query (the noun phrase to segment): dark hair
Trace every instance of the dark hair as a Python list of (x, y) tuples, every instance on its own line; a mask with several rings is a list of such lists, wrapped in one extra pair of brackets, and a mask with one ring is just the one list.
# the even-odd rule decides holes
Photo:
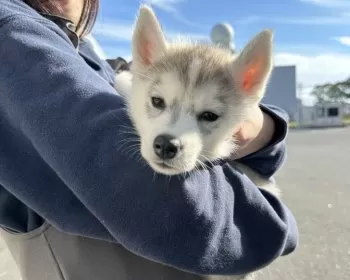
[[(85, 0), (84, 6), (80, 20), (75, 29), (84, 36), (88, 34), (91, 30), (96, 20), (97, 15), (99, 7), (99, 0)], [(62, 9), (58, 0), (25, 0), (26, 3), (39, 12), (43, 13), (47, 13), (53, 15), (62, 16)]]

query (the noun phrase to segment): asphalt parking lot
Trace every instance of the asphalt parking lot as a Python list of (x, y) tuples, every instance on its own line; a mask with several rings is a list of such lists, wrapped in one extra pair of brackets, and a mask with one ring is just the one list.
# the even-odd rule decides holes
[(311, 280), (350, 280), (350, 128), (343, 128), (308, 130), (292, 130), (289, 135), (288, 144), (288, 159), (276, 178), (283, 192), (284, 200), (294, 213), (298, 222), (300, 234), (300, 242), (298, 250), (290, 256), (281, 258), (260, 274), (259, 280)]
[[(276, 178), (283, 192), (283, 196), (286, 203), (293, 211), (297, 219), (300, 232), (300, 242), (298, 250), (290, 256), (281, 258), (258, 274), (258, 280), (350, 280), (350, 128), (337, 128), (335, 129), (301, 130), (291, 130), (288, 141), (288, 159), (284, 166), (279, 172)], [(0, 239), (0, 280), (20, 280), (18, 275), (14, 270), (14, 264)]]

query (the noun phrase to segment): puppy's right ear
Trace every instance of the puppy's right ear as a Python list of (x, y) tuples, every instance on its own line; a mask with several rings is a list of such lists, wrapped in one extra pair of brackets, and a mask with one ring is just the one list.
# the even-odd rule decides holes
[(164, 35), (160, 25), (153, 11), (149, 6), (145, 5), (141, 5), (138, 16), (134, 31), (132, 42), (133, 63), (133, 67), (136, 67), (139, 71), (146, 67), (152, 65), (158, 58), (164, 54), (167, 48), (167, 43)]

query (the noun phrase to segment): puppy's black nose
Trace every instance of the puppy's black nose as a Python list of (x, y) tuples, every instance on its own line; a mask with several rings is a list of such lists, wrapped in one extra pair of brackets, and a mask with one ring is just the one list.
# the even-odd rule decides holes
[(163, 160), (172, 159), (175, 157), (179, 150), (179, 144), (175, 137), (174, 137), (170, 135), (164, 134), (156, 137), (153, 144), (153, 147), (156, 155)]

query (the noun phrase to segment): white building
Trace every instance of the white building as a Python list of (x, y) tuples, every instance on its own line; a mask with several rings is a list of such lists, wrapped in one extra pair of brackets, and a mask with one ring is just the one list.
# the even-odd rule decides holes
[(350, 116), (350, 104), (344, 104), (343, 106), (343, 110), (344, 116)]
[(297, 97), (297, 89), (296, 70), (296, 66), (292, 65), (293, 66), (278, 66), (274, 67), (270, 81), (268, 85), (266, 93), (263, 102), (267, 104), (275, 105), (285, 110), (289, 115), (291, 121), (298, 121), (298, 109), (300, 105), (300, 101)]
[(311, 107), (304, 106), (300, 111), (299, 126), (302, 127), (332, 127), (343, 126), (344, 114), (343, 105), (339, 103), (325, 103), (321, 104), (317, 104)]

